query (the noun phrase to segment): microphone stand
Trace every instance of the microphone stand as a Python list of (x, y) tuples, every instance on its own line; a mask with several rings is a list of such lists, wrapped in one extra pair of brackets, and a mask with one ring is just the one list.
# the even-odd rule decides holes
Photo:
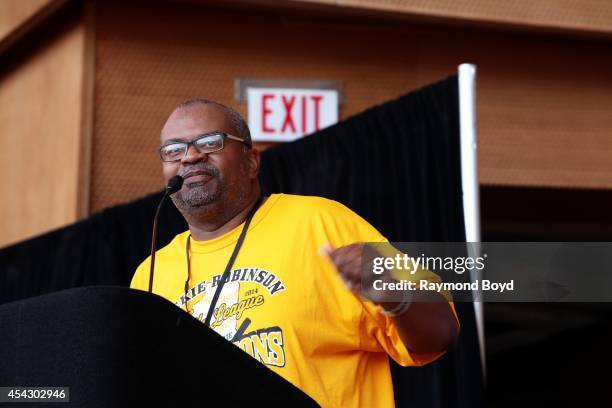
[(155, 256), (157, 248), (158, 236), (158, 220), (161, 208), (167, 197), (181, 189), (183, 182), (183, 178), (177, 175), (171, 178), (168, 183), (166, 187), (165, 192), (157, 207), (154, 219), (152, 236), (151, 249), (150, 274), (148, 292), (152, 292), (154, 273), (155, 260)]

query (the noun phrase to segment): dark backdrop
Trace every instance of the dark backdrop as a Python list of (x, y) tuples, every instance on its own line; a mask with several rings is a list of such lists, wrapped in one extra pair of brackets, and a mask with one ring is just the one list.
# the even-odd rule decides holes
[[(369, 221), (391, 241), (465, 241), (460, 168), (457, 76), (455, 76), (368, 110), (308, 137), (267, 150), (262, 155), (262, 169), (260, 177), (265, 194), (280, 192), (323, 196), (342, 202)], [(0, 303), (74, 287), (92, 285), (128, 285), (135, 267), (148, 255), (152, 220), (160, 194), (154, 194), (137, 201), (105, 210), (75, 224), (7, 248), (0, 251)], [(462, 303), (456, 306), (462, 326), (458, 347), (433, 363), (421, 368), (402, 368), (392, 364), (397, 405), (408, 407), (479, 407), (485, 405), (473, 304)], [(175, 234), (186, 229), (185, 222), (173, 206), (167, 205), (161, 215), (160, 246), (167, 244)]]

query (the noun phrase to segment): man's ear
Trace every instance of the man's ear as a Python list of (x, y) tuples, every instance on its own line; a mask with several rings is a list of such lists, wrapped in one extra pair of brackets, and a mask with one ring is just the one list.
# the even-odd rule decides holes
[(260, 152), (255, 148), (253, 147), (246, 152), (247, 157), (248, 173), (250, 179), (256, 179), (258, 176), (260, 165)]

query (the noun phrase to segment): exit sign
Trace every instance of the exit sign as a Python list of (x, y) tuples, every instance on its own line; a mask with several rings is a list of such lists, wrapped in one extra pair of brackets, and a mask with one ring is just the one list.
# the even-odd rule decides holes
[(275, 88), (254, 87), (246, 88), (248, 109), (248, 123), (251, 133), (252, 139), (256, 141), (291, 141), (334, 124), (338, 121), (338, 94), (337, 90), (322, 89)]

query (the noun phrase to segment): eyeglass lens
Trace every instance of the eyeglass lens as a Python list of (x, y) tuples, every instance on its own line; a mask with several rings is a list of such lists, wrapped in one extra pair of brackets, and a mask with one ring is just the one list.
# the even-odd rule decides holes
[(193, 144), (197, 151), (201, 153), (211, 153), (223, 149), (223, 134), (211, 134), (209, 135), (205, 135), (189, 143), (183, 142), (176, 142), (165, 145), (159, 150), (163, 161), (174, 161), (182, 159), (185, 155), (188, 148), (189, 144)]

